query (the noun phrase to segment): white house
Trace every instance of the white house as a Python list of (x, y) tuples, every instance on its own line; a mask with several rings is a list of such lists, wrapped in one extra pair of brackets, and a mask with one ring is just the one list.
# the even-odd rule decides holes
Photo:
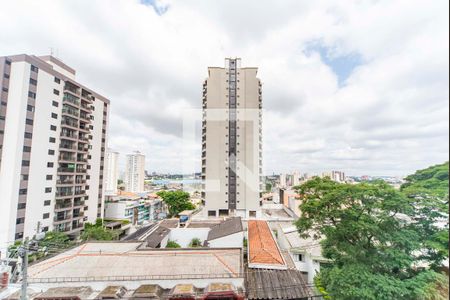
[(321, 264), (327, 263), (331, 262), (322, 256), (320, 242), (320, 240), (316, 240), (312, 238), (301, 238), (295, 226), (283, 227), (280, 226), (278, 231), (278, 242), (281, 248), (287, 250), (294, 262), (296, 269), (302, 272), (305, 278), (307, 278), (308, 283), (313, 283), (315, 275), (320, 271)]

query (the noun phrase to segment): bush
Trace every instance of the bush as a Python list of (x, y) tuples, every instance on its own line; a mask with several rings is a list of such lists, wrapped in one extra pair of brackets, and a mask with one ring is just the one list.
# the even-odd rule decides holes
[(198, 238), (193, 238), (191, 241), (189, 246), (192, 248), (198, 247), (202, 247), (202, 244), (200, 239)]
[(181, 248), (181, 247), (177, 242), (169, 240), (167, 243), (166, 248)]

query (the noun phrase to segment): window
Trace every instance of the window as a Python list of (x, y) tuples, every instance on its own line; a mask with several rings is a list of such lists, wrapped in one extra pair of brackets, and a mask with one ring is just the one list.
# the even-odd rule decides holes
[(45, 200), (44, 202), (44, 206), (50, 206), (51, 202), (51, 200)]
[(18, 203), (18, 205), (17, 209), (25, 209), (26, 207), (26, 203)]
[(37, 80), (36, 80), (32, 78), (30, 78), (29, 82), (31, 85), (35, 85), (36, 87), (37, 83)]
[(53, 92), (55, 95), (59, 95), (60, 93), (58, 90), (54, 89)]
[(0, 116), (0, 120), (5, 120), (5, 117), (4, 116)]
[(28, 93), (28, 97), (34, 99), (36, 99), (36, 93), (29, 91)]
[(8, 92), (8, 88), (4, 87), (1, 89), (5, 92)]
[(27, 146), (23, 146), (23, 152), (31, 152), (31, 147)]
[(20, 233), (16, 233), (15, 236), (15, 240), (18, 240), (23, 238), (23, 232), (18, 232)]
[(54, 81), (55, 83), (60, 84), (60, 79), (56, 77), (55, 76)]
[(32, 137), (32, 133), (28, 132), (25, 132), (24, 135), (25, 138), (31, 139)]
[(29, 119), (26, 119), (26, 124), (29, 125), (33, 125), (33, 120)]
[(50, 137), (49, 140), (50, 143), (55, 143), (56, 141), (57, 140), (53, 137)]
[(27, 110), (31, 112), (34, 112), (34, 106), (31, 105), (27, 105)]
[(52, 105), (55, 107), (58, 107), (59, 105), (60, 104), (56, 101), (52, 101)]
[(294, 257), (294, 261), (297, 262), (303, 262), (304, 260), (303, 254), (299, 254), (295, 253), (297, 254), (293, 254)]
[(44, 213), (43, 215), (43, 219), (48, 219), (49, 217), (49, 213)]
[(49, 231), (49, 227), (47, 226), (46, 226), (42, 228), (42, 232), (48, 232)]
[(5, 101), (1, 101), (1, 105), (6, 106), (7, 106), (7, 102)]
[(54, 155), (55, 154), (55, 150), (49, 149), (48, 152), (49, 155)]
[(29, 166), (30, 165), (30, 161), (26, 160), (22, 160), (22, 166)]
[(21, 174), (21, 180), (26, 181), (28, 180), (29, 176), (28, 174)]
[(51, 116), (52, 118), (57, 119), (58, 117), (59, 116), (55, 113), (52, 113)]
[(52, 162), (48, 162), (47, 165), (47, 167), (52, 168), (54, 165), (54, 163)]
[(36, 72), (38, 72), (38, 68), (36, 66), (32, 65), (31, 66), (31, 71)]
[(51, 125), (50, 128), (50, 130), (55, 131), (57, 130), (57, 127), (55, 125)]
[(51, 175), (46, 175), (46, 180), (52, 180), (53, 176)]
[(6, 66), (7, 65), (11, 65), (11, 61), (7, 59), (5, 61)]
[(50, 187), (46, 187), (45, 189), (45, 193), (51, 193), (52, 192), (52, 188)]
[(19, 189), (19, 195), (26, 195), (27, 193), (27, 189)]
[(22, 218), (17, 218), (16, 220), (16, 224), (20, 224), (24, 223), (24, 217), (20, 217)]
[(216, 211), (214, 210), (209, 210), (208, 212), (208, 216), (211, 217), (216, 217)]
[(249, 211), (249, 217), (254, 218), (256, 218), (256, 211)]

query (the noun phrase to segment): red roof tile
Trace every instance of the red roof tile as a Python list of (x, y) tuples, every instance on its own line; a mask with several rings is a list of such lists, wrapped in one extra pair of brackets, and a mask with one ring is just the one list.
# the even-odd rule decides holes
[(272, 265), (285, 266), (285, 263), (279, 250), (276, 242), (273, 237), (270, 229), (267, 223), (268, 222), (256, 220), (249, 220), (248, 223), (249, 251), (249, 263), (251, 264)]

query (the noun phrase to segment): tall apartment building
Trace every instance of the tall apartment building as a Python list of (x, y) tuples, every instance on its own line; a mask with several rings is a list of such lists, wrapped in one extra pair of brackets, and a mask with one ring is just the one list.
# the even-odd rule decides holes
[(119, 173), (118, 167), (118, 163), (119, 153), (111, 150), (112, 149), (107, 149), (106, 155), (105, 178), (105, 195), (108, 196), (116, 195), (117, 193), (117, 184)]
[(82, 230), (84, 222), (93, 222), (103, 214), (103, 167), (107, 128), (109, 100), (74, 80), (76, 71), (52, 56), (17, 55), (6, 57), (0, 57), (0, 77), (1, 91), (0, 122), (0, 249), (11, 242), (32, 236), (38, 231), (56, 230), (72, 235), (78, 234)]
[(208, 67), (208, 76), (203, 85), (203, 115), (202, 138), (202, 168), (203, 190), (202, 196), (205, 203), (205, 210), (209, 217), (231, 215), (246, 217), (259, 217), (261, 213), (260, 202), (262, 163), (262, 112), (261, 82), (257, 77), (257, 68), (253, 67), (241, 68), (239, 58), (228, 58), (224, 68), (216, 67)]
[(145, 156), (138, 151), (133, 152), (135, 153), (128, 154), (126, 160), (125, 183), (125, 187), (126, 191), (133, 192), (144, 192), (145, 166)]

